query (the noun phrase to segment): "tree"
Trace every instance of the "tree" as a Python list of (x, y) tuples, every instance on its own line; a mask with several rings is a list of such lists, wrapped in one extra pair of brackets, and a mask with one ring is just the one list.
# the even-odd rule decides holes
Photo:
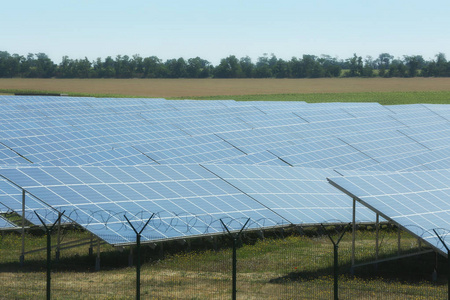
[(304, 77), (303, 67), (302, 65), (302, 61), (300, 60), (296, 57), (292, 57), (288, 64), (290, 68), (292, 78), (300, 78)]
[(144, 76), (144, 71), (143, 58), (138, 54), (136, 54), (132, 56), (132, 64), (131, 62), (132, 70), (132, 77), (135, 78), (143, 78)]
[(424, 66), (424, 60), (422, 56), (420, 55), (416, 55), (412, 56), (404, 56), (404, 59), (407, 70), (408, 77), (414, 77), (418, 75), (418, 71)]
[(20, 65), (23, 59), (23, 57), (16, 54), (10, 55), (8, 52), (4, 51), (0, 51), (0, 77), (8, 77), (10, 78), (15, 77), (20, 75)]
[(219, 78), (239, 78), (243, 77), (243, 73), (238, 59), (233, 55), (231, 55), (221, 60), (219, 65), (215, 68), (214, 73), (214, 77)]
[[(268, 78), (272, 76), (270, 60), (265, 52), (263, 56), (258, 58), (254, 72), (256, 78)], [(276, 57), (275, 60), (276, 62)]]
[(210, 76), (210, 65), (209, 61), (202, 59), (199, 57), (194, 57), (196, 58), (192, 58), (188, 59), (186, 71), (189, 78), (206, 78)]
[(348, 77), (352, 77), (363, 76), (363, 65), (362, 58), (361, 56), (357, 56), (356, 53), (355, 53), (352, 58), (347, 59), (347, 60), (349, 64), (349, 70), (347, 74)]
[(250, 57), (246, 56), (247, 57), (242, 57), (239, 62), (243, 75), (243, 77), (248, 78), (252, 78), (254, 73), (254, 65), (252, 62)]
[(449, 64), (446, 59), (446, 57), (444, 53), (440, 53), (436, 55), (435, 68), (435, 75), (433, 76), (438, 76), (440, 77), (445, 76), (449, 76), (450, 75)]
[(406, 77), (407, 73), (407, 69), (405, 65), (402, 61), (398, 59), (394, 59), (391, 63), (389, 67), (388, 76), (391, 77)]
[(388, 76), (387, 70), (389, 69), (391, 61), (394, 57), (388, 53), (381, 53), (378, 58), (378, 59), (375, 60), (376, 66), (376, 67), (379, 71), (379, 75), (380, 77), (384, 77)]
[(278, 59), (276, 63), (272, 68), (272, 75), (276, 78), (286, 78), (290, 77), (289, 66), (289, 64), (285, 61), (281, 59)]
[(171, 78), (186, 78), (187, 76), (187, 65), (186, 61), (182, 58), (178, 58), (180, 59), (170, 59), (165, 62), (165, 66), (167, 67), (168, 77)]
[(371, 56), (367, 56), (365, 60), (364, 59), (364, 64), (361, 76), (366, 77), (373, 77), (374, 75), (374, 62)]
[(161, 78), (168, 77), (167, 72), (168, 74), (166, 66), (162, 63), (162, 60), (155, 56), (150, 56), (152, 57), (147, 57), (143, 59), (143, 67), (144, 77), (147, 78)]

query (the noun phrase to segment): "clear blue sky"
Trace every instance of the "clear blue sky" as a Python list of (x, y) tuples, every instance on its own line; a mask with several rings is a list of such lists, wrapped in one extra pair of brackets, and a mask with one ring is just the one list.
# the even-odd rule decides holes
[(10, 1), (6, 0), (1, 4), (0, 23), (0, 51), (21, 54), (44, 52), (57, 63), (65, 54), (74, 59), (87, 57), (91, 61), (99, 57), (139, 54), (144, 57), (154, 55), (164, 60), (182, 57), (186, 59), (198, 56), (216, 65), (228, 55), (235, 55), (239, 58), (249, 55), (254, 61), (265, 53), (274, 53), (277, 57), (287, 60), (307, 54), (319, 55), (325, 54), (344, 59), (351, 57), (354, 53), (364, 57), (368, 55), (376, 57), (385, 51), (398, 58), (404, 55), (422, 55), (426, 60), (431, 59), (439, 52), (443, 52), (450, 60), (450, 5), (448, 1), (388, 0), (309, 0), (289, 0), (268, 1), (264, 0), (190, 1), (168, 0), (159, 1), (143, 0), (118, 1), (114, 0), (37, 0)]

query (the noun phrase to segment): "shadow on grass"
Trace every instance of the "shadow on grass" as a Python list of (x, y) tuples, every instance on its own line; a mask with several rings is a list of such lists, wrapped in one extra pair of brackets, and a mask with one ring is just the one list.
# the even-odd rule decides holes
[[(402, 283), (417, 284), (426, 282), (438, 285), (447, 285), (448, 268), (446, 259), (440, 255), (436, 255), (436, 253), (427, 253), (419, 255), (376, 264), (367, 265), (362, 267), (355, 268), (352, 275), (350, 265), (339, 266), (339, 275), (347, 276), (364, 280), (376, 280), (391, 283)], [(333, 267), (328, 267), (312, 271), (297, 271), (291, 272), (283, 276), (275, 278), (269, 280), (270, 283), (281, 284), (292, 282), (297, 282), (312, 281), (327, 276), (332, 277), (334, 272)], [(357, 263), (363, 263), (360, 261)]]

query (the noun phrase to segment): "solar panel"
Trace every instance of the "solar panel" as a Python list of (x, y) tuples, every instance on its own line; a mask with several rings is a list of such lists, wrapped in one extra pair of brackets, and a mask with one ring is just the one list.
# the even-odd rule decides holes
[[(347, 196), (332, 188), (327, 182), (325, 178), (336, 174), (333, 170), (290, 167), (262, 166), (234, 165), (205, 165), (206, 168), (260, 203), (289, 220), (292, 224), (318, 224), (327, 222), (336, 223), (346, 223), (352, 221), (352, 201)], [(375, 215), (367, 209), (359, 205), (358, 212), (358, 221), (363, 222), (373, 222)]]
[(332, 177), (328, 179), (332, 185), (352, 196), (357, 198), (359, 202), (381, 215), (385, 218), (394, 222), (427, 242), (436, 249), (446, 254), (443, 246), (432, 230), (437, 228), (443, 235), (448, 247), (450, 244), (448, 240), (450, 232), (450, 203), (449, 199), (450, 191), (449, 181), (450, 177), (450, 170), (440, 170), (438, 171), (428, 171), (409, 173), (397, 173), (368, 176), (358, 176)]
[(9, 220), (0, 215), (0, 229), (6, 229), (17, 228), (17, 226), (9, 221), (7, 221)]
[(272, 165), (285, 166), (290, 165), (271, 153), (267, 151), (259, 152), (232, 158), (222, 160), (215, 162), (218, 164), (237, 164), (258, 165)]
[(399, 158), (398, 157), (392, 160), (387, 161), (376, 165), (364, 167), (358, 170), (377, 171), (375, 170), (386, 171), (422, 171), (429, 170), (450, 169), (450, 147), (440, 149), (428, 151), (418, 154), (411, 155), (407, 156), (403, 155)]
[(221, 160), (236, 157), (240, 157), (244, 154), (239, 150), (215, 135), (203, 135), (205, 136), (182, 138), (137, 145), (134, 147), (137, 149), (155, 162), (161, 164), (178, 164), (201, 163), (210, 163)]
[[(224, 231), (218, 219), (236, 220), (231, 227), (238, 230), (248, 216), (253, 220), (252, 228), (283, 226), (287, 224), (316, 224), (320, 222), (348, 222), (351, 218), (351, 202), (348, 197), (331, 188), (325, 181), (326, 177), (358, 175), (384, 176), (386, 171), (440, 169), (449, 167), (450, 131), (450, 110), (448, 106), (432, 105), (384, 106), (377, 103), (321, 103), (256, 101), (252, 102), (188, 100), (91, 98), (14, 96), (0, 96), (0, 173), (26, 189), (25, 217), (32, 223), (39, 224), (33, 212), (37, 211), (49, 222), (55, 221), (58, 211), (67, 210), (67, 222), (75, 221), (112, 244), (124, 244), (134, 241), (134, 235), (123, 218), (124, 212), (136, 222), (142, 222), (154, 212), (158, 214), (146, 236), (147, 241), (216, 233)], [(0, 201), (11, 211), (22, 214), (22, 190), (6, 181), (0, 181)], [(358, 220), (372, 222), (375, 214), (360, 206)]]
[(22, 197), (22, 190), (16, 186), (9, 182), (5, 180), (0, 180), (0, 204), (4, 207), (6, 207), (8, 212), (14, 212), (20, 216), (24, 216), (26, 220), (30, 222), (35, 225), (41, 225), (41, 223), (37, 217), (36, 218), (35, 212), (38, 212), (46, 223), (52, 223), (56, 219), (57, 215), (54, 210), (37, 199), (30, 196), (26, 197), (25, 206), (25, 214), (22, 214), (23, 210), (22, 205), (23, 204)]
[(268, 151), (293, 166), (320, 168), (339, 168), (350, 169), (359, 168), (367, 165), (371, 165), (378, 162), (376, 160), (365, 153), (359, 150), (340, 139), (336, 138), (332, 138), (316, 142), (302, 143), (281, 148), (271, 149)]
[(188, 236), (221, 233), (223, 229), (219, 219), (224, 219), (233, 230), (239, 230), (248, 217), (252, 222), (249, 228), (257, 228), (278, 226), (289, 223), (284, 219), (198, 165), (174, 165), (168, 166), (84, 167), (53, 167), (2, 169), (0, 174), (23, 188), (32, 195), (59, 211), (66, 211), (65, 215), (112, 245), (134, 242), (134, 234), (127, 228), (124, 213), (135, 221), (145, 221), (153, 212), (158, 216), (150, 222), (149, 229), (143, 232), (143, 241), (178, 238)]

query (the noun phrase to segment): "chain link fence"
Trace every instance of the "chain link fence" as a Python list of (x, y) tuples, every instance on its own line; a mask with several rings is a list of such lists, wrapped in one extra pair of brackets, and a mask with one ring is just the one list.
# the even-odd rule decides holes
[[(326, 233), (336, 240), (342, 228), (326, 228), (325, 232), (317, 228), (301, 233), (275, 230), (257, 233), (244, 231), (237, 244), (237, 299), (334, 299), (334, 278), (333, 245)], [(365, 227), (357, 230), (355, 251), (352, 251), (352, 233), (346, 232), (339, 244), (339, 270), (338, 285), (339, 299), (447, 299), (447, 259), (433, 252), (390, 260), (399, 254), (405, 255), (424, 250), (415, 238), (403, 232), (399, 243), (397, 229), (389, 227), (382, 230), (379, 239), (378, 264), (371, 264), (375, 256), (375, 232)], [(141, 250), (140, 299), (230, 299), (232, 295), (232, 244), (229, 235), (167, 242), (142, 246)], [(94, 240), (91, 244), (75, 248), (62, 249), (58, 261), (55, 256), (56, 248), (52, 248), (51, 299), (136, 299), (136, 251), (134, 247), (113, 247), (106, 244), (99, 244)], [(21, 236), (15, 233), (3, 233), (0, 243), (0, 299), (46, 299), (46, 250), (26, 254), (23, 266), (19, 264), (21, 249)], [(31, 249), (45, 247), (46, 235), (39, 232), (26, 234), (26, 248)], [(63, 242), (89, 238), (89, 234), (83, 231), (69, 230), (62, 235)], [(96, 254), (100, 252), (100, 270), (96, 270)], [(357, 266), (352, 269), (352, 255)], [(56, 235), (51, 239), (56, 242)]]

